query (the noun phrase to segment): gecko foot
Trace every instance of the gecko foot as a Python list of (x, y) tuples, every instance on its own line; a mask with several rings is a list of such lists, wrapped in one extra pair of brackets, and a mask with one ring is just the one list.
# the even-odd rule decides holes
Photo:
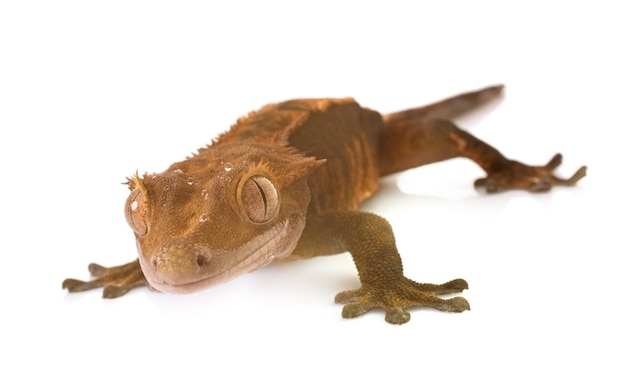
[(122, 296), (135, 287), (148, 285), (147, 281), (141, 270), (138, 260), (123, 265), (108, 268), (94, 263), (89, 265), (89, 272), (96, 278), (88, 282), (69, 278), (63, 281), (62, 288), (66, 289), (70, 292), (79, 292), (93, 289), (103, 287), (103, 298), (116, 298)]
[(544, 166), (529, 166), (516, 161), (508, 161), (504, 167), (491, 173), (485, 178), (476, 180), (474, 184), (476, 188), (480, 188), (484, 187), (488, 193), (494, 193), (512, 189), (525, 189), (532, 192), (542, 192), (550, 190), (555, 185), (571, 186), (575, 185), (578, 181), (586, 175), (586, 166), (581, 167), (574, 175), (567, 179), (559, 178), (553, 174), (553, 170), (557, 168), (562, 162), (562, 154), (557, 154)]
[(386, 284), (384, 288), (363, 285), (360, 289), (341, 292), (335, 298), (336, 303), (345, 304), (341, 314), (345, 318), (355, 318), (375, 308), (383, 308), (386, 312), (385, 321), (394, 324), (402, 324), (410, 321), (410, 314), (406, 309), (410, 307), (427, 307), (448, 312), (462, 312), (470, 309), (469, 303), (462, 297), (447, 299), (440, 298), (436, 295), (456, 293), (468, 288), (466, 281), (461, 279), (454, 280), (441, 285), (417, 283), (402, 276), (402, 279), (391, 284)]

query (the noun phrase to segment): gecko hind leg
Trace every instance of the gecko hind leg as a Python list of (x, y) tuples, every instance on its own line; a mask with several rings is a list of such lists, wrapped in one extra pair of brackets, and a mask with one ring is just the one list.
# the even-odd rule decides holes
[(452, 121), (442, 120), (398, 119), (388, 123), (381, 136), (381, 153), (380, 162), (382, 175), (390, 174), (411, 168), (458, 157), (464, 157), (476, 162), (488, 175), (475, 181), (474, 187), (483, 188), (489, 193), (493, 193), (516, 189), (534, 192), (548, 191), (554, 186), (573, 186), (586, 175), (587, 169), (584, 165), (569, 178), (561, 178), (553, 173), (562, 161), (562, 154), (557, 154), (544, 166), (531, 166), (507, 158), (496, 149), (465, 131), (459, 128)]
[(92, 281), (83, 281), (69, 278), (63, 281), (62, 288), (66, 289), (70, 292), (80, 292), (102, 287), (103, 289), (103, 298), (116, 298), (122, 296), (135, 287), (144, 286), (149, 285), (141, 270), (138, 259), (134, 261), (123, 265), (112, 267), (105, 267), (94, 263), (90, 264), (88, 268), (91, 275), (95, 277)]
[(458, 157), (468, 158), (476, 163), (487, 173), (487, 177), (475, 180), (475, 188), (484, 187), (487, 192), (491, 193), (514, 189), (523, 189), (533, 192), (548, 191), (554, 186), (573, 186), (586, 175), (586, 166), (581, 167), (574, 175), (566, 179), (560, 178), (552, 172), (561, 164), (562, 156), (558, 153), (545, 166), (530, 166), (507, 158), (495, 148), (456, 126), (451, 119), (475, 108), (498, 97), (504, 87), (499, 85), (452, 97), (426, 106), (383, 115), (384, 127), (379, 137), (379, 163), (381, 176), (417, 167)]

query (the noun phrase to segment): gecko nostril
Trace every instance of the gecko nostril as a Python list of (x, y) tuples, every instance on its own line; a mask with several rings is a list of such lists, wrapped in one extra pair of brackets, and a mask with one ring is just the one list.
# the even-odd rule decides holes
[(207, 258), (203, 255), (197, 255), (196, 260), (197, 265), (201, 267), (207, 263)]

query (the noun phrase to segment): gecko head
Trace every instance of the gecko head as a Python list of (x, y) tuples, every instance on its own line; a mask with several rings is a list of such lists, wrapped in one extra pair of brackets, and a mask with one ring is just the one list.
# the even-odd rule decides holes
[(173, 165), (162, 173), (140, 177), (136, 174), (128, 182), (131, 192), (125, 204), (126, 219), (135, 233), (140, 264), (148, 282), (156, 290), (173, 293), (188, 293), (221, 283), (285, 257), (293, 251), (303, 230), (310, 196), (307, 181), (310, 174), (322, 161), (296, 154), (288, 150), (239, 145), (235, 147), (206, 148), (203, 152)]

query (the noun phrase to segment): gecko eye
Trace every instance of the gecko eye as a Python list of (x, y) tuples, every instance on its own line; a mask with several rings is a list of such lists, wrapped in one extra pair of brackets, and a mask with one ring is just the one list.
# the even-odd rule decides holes
[(127, 199), (125, 207), (125, 216), (128, 223), (135, 233), (141, 236), (145, 236), (148, 230), (148, 225), (146, 219), (148, 210), (148, 206), (140, 189), (134, 189)]
[(268, 222), (274, 218), (278, 213), (278, 194), (276, 188), (268, 178), (256, 175), (247, 179), (241, 190), (241, 200), (246, 214), (251, 221), (257, 223), (263, 223)]

